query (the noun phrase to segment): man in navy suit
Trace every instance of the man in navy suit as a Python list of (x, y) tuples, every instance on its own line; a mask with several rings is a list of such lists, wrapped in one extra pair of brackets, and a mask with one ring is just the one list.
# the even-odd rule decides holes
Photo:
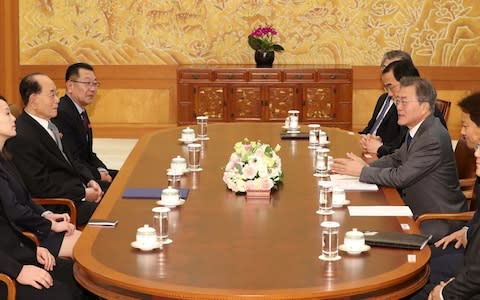
[[(22, 99), (25, 105), (24, 112), (16, 119), (17, 136), (8, 140), (5, 147), (12, 155), (12, 159), (29, 191), (33, 197), (50, 198), (61, 197), (73, 200), (77, 208), (77, 224), (81, 225), (86, 224), (96, 208), (103, 195), (102, 190), (89, 170), (71, 156), (63, 147), (58, 130), (50, 120), (57, 115), (57, 109), (59, 101), (55, 84), (46, 74), (34, 73), (26, 76), (21, 80), (19, 88)], [(65, 207), (59, 206), (48, 209), (60, 213), (65, 212)]]
[(51, 119), (59, 129), (62, 134), (62, 143), (75, 159), (79, 160), (83, 165), (87, 167), (94, 176), (95, 180), (99, 183), (104, 191), (108, 188), (118, 171), (109, 169), (97, 156), (93, 149), (93, 134), (86, 108), (90, 104), (94, 101), (98, 88), (100, 84), (97, 80), (93, 67), (85, 63), (77, 63), (71, 65), (67, 68), (65, 76), (66, 86), (66, 94), (60, 100), (57, 117)]

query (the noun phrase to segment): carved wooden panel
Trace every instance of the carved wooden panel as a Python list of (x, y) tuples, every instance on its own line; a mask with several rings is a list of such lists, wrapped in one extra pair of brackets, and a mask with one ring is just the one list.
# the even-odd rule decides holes
[(233, 99), (232, 104), (232, 112), (230, 118), (232, 120), (239, 120), (243, 119), (254, 120), (262, 120), (262, 107), (264, 103), (262, 99), (262, 88), (257, 86), (251, 87), (241, 86), (243, 87), (236, 87), (232, 88), (232, 95)]
[(202, 115), (206, 115), (212, 120), (224, 120), (225, 112), (226, 93), (224, 88), (220, 86), (197, 86), (196, 91), (195, 104), (197, 116)]
[(295, 108), (295, 87), (268, 87), (267, 91), (268, 99), (268, 119), (273, 120), (284, 120), (288, 115), (288, 111)]
[(313, 87), (305, 87), (303, 91), (304, 97), (304, 106), (303, 115), (305, 120), (331, 120), (335, 119), (335, 98), (334, 87), (319, 86)]

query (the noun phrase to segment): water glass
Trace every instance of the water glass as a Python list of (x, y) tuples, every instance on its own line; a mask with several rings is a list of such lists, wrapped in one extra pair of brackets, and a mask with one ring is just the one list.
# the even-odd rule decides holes
[(167, 186), (169, 187), (176, 188), (176, 189), (180, 188), (180, 182), (183, 172), (180, 171), (175, 169), (169, 169), (167, 172)]
[(200, 167), (200, 160), (201, 144), (196, 143), (192, 143), (187, 145), (188, 155), (188, 169), (191, 171), (198, 171), (202, 170)]
[(152, 209), (153, 215), (153, 226), (155, 229), (157, 233), (157, 240), (163, 244), (167, 244), (172, 242), (171, 241), (168, 237), (169, 217), (168, 217), (170, 210), (170, 208), (164, 207), (156, 207)]
[(345, 202), (346, 200), (346, 196), (345, 191), (343, 188), (339, 187), (333, 187), (332, 192), (332, 198), (333, 206), (337, 207), (341, 207)]
[(197, 120), (198, 130), (197, 138), (200, 140), (206, 140), (208, 139), (207, 130), (208, 116), (199, 116), (195, 119)]
[(311, 149), (316, 149), (319, 144), (319, 140), (320, 126), (319, 124), (310, 124), (308, 125), (309, 131), (309, 143), (308, 148)]
[(317, 214), (324, 215), (330, 215), (334, 213), (333, 209), (332, 186), (332, 182), (330, 181), (320, 181), (318, 182), (319, 190), (319, 209), (317, 210)]
[(287, 126), (289, 130), (297, 130), (299, 126), (299, 111), (297, 110), (289, 110), (288, 112), (289, 116), (287, 118), (288, 125)]
[(325, 221), (321, 223), (322, 237), (322, 253), (319, 259), (330, 261), (337, 260), (341, 258), (338, 254), (339, 230), (340, 225), (338, 222), (330, 221)]
[(327, 148), (317, 148), (315, 151), (315, 171), (314, 175), (318, 177), (323, 176), (328, 174), (328, 153), (331, 151)]

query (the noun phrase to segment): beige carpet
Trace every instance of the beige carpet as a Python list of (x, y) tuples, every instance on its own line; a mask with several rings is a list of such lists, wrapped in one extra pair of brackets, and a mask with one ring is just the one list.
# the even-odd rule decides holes
[(108, 168), (115, 169), (119, 170), (136, 144), (137, 139), (127, 139), (105, 138), (94, 138), (93, 143), (93, 148), (99, 158), (106, 164)]

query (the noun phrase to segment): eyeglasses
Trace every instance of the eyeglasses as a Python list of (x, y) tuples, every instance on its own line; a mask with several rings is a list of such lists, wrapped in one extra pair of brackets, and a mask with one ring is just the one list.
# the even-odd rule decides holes
[(78, 83), (88, 85), (88, 87), (90, 87), (99, 88), (100, 86), (100, 82), (96, 81), (87, 82), (83, 81), (79, 81), (71, 79), (69, 80), (76, 83)]
[(419, 102), (416, 100), (412, 100), (398, 99), (399, 98), (393, 100), (393, 101), (396, 106), (402, 105), (403, 106), (407, 105), (410, 102)]
[(58, 91), (54, 90), (56, 91), (52, 91), (46, 94), (42, 94), (38, 93), (38, 95), (41, 95), (46, 96), (50, 98), (60, 97), (59, 96), (59, 95)]

